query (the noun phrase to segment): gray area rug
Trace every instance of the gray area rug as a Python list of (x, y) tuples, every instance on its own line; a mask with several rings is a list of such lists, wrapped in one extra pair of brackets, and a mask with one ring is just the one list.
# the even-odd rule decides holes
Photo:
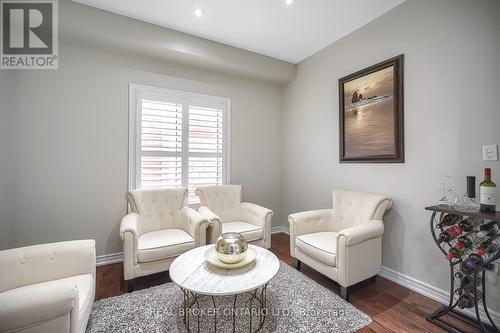
[[(353, 332), (371, 323), (371, 318), (335, 294), (281, 261), (279, 272), (269, 284), (267, 290), (267, 318), (261, 332)], [(181, 313), (182, 292), (173, 282), (119, 296), (107, 298), (94, 303), (87, 328), (87, 333), (104, 332), (108, 333), (117, 332), (186, 332)], [(233, 297), (217, 298), (216, 304), (219, 309), (217, 320), (217, 332), (232, 332), (232, 312), (227, 310), (233, 307)], [(236, 332), (249, 332), (249, 312), (244, 310), (248, 308), (249, 296), (242, 297), (238, 296), (236, 306), (239, 311), (236, 317)], [(200, 318), (201, 332), (213, 332), (214, 313), (211, 298), (203, 298), (200, 302), (200, 307), (207, 310)], [(192, 331), (197, 332), (197, 320), (191, 320), (190, 327)], [(257, 321), (257, 316), (254, 316), (253, 330)]]

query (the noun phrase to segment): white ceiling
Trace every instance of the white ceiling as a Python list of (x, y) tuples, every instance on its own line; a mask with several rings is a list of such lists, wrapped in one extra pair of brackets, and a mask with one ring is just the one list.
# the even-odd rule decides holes
[[(290, 6), (286, 5), (285, 0), (75, 0), (75, 1), (112, 12), (194, 35), (247, 50), (290, 62), (297, 63), (390, 10), (406, 0), (297, 0)], [(201, 17), (196, 17), (193, 11), (199, 7), (206, 13)]]

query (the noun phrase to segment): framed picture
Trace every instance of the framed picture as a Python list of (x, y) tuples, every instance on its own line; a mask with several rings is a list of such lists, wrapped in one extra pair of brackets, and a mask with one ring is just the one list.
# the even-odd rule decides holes
[(383, 163), (404, 163), (403, 87), (403, 54), (339, 79), (339, 85), (340, 163), (349, 163), (378, 162)]

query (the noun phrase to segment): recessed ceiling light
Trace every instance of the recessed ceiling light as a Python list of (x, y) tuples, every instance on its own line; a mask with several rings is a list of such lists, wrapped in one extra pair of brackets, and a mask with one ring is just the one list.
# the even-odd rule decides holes
[(292, 5), (294, 2), (294, 0), (285, 0), (286, 5)]
[(198, 17), (202, 17), (205, 13), (202, 9), (198, 8), (197, 7), (194, 11), (194, 14)]

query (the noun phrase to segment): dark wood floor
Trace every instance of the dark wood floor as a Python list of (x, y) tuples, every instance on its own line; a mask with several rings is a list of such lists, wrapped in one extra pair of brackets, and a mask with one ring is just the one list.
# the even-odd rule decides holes
[[(362, 332), (446, 332), (424, 319), (441, 305), (439, 303), (381, 277), (377, 277), (375, 284), (363, 282), (353, 287), (350, 291), (350, 301), (354, 306), (372, 317), (373, 323), (359, 331)], [(97, 268), (97, 281), (96, 300), (125, 293), (122, 263), (103, 266)], [(294, 261), (289, 252), (289, 236), (285, 234), (273, 234), (272, 239), (272, 246), (271, 251), (277, 255), (279, 259), (292, 266)], [(300, 272), (337, 294), (340, 292), (338, 284), (303, 264)], [(136, 279), (136, 289), (141, 289), (168, 282), (168, 274), (161, 273)], [(463, 325), (462, 329), (466, 332), (478, 332)]]

